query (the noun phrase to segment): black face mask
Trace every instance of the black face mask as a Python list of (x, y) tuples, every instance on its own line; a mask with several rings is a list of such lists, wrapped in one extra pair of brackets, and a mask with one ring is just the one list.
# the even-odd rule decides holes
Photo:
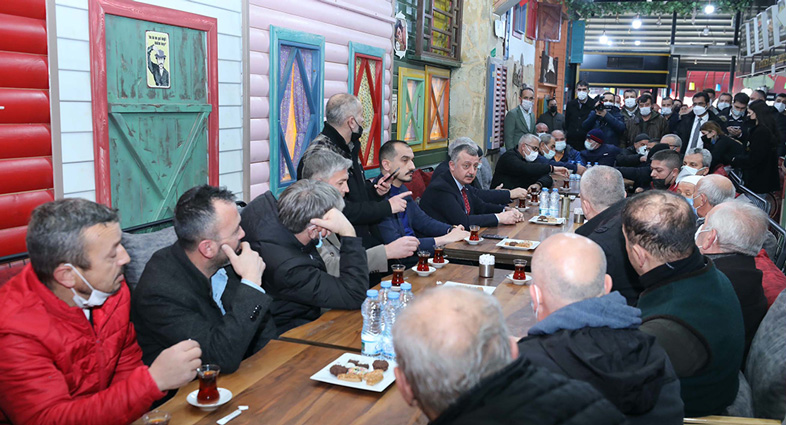
[(551, 113), (556, 113), (557, 111), (557, 106), (551, 106), (550, 105), (549, 110)]
[[(653, 188), (661, 190), (665, 190), (669, 188), (669, 184), (666, 183), (666, 179), (665, 178), (663, 179), (652, 179), (652, 184)], [(668, 178), (671, 174), (671, 173), (666, 177)]]
[(362, 126), (358, 125), (358, 129), (355, 133), (355, 131), (352, 132), (351, 139), (352, 142), (359, 142), (361, 137), (362, 137), (364, 131)]

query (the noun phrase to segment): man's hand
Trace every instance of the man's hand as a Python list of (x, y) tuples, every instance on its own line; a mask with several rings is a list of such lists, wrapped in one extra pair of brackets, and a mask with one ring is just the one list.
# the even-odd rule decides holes
[(596, 109), (596, 113), (599, 117), (604, 118), (606, 116), (607, 112), (606, 108), (602, 109), (598, 112)]
[(391, 206), (392, 213), (395, 214), (405, 211), (407, 206), (407, 202), (405, 198), (412, 194), (411, 190), (406, 192), (403, 192), (397, 195), (390, 198), (389, 202)]
[(235, 272), (243, 279), (245, 279), (261, 287), (261, 278), (266, 266), (259, 254), (251, 248), (248, 242), (242, 242), (240, 255), (238, 255), (226, 244), (222, 245), (221, 248), (228, 258)]
[(355, 237), (356, 233), (353, 226), (343, 214), (342, 212), (335, 208), (332, 208), (320, 218), (313, 218), (310, 222), (320, 228), (320, 232), (324, 229), (345, 237)]
[(527, 191), (531, 193), (533, 192), (537, 193), (541, 191), (542, 190), (542, 186), (538, 183), (534, 183), (527, 188)]
[(516, 209), (510, 209), (512, 210), (505, 211), (501, 213), (496, 214), (498, 219), (499, 224), (515, 224), (523, 220), (523, 215)]
[(445, 235), (435, 238), (435, 245), (444, 245), (448, 243), (457, 242), (469, 237), (470, 233), (462, 228), (464, 226), (460, 226), (454, 228), (449, 232)]
[(570, 172), (566, 167), (556, 166), (554, 168), (554, 174), (556, 174), (561, 175), (565, 177), (569, 177), (570, 173)]
[(647, 155), (643, 155), (641, 156), (640, 157), (640, 162), (644, 163), (645, 162), (647, 161)]
[(730, 136), (737, 137), (739, 137), (742, 133), (741, 128), (732, 126), (733, 127), (728, 127), (727, 130)]
[(586, 167), (580, 164), (576, 164), (577, 168), (577, 174), (582, 175), (586, 171)]
[(634, 192), (635, 193), (641, 193), (645, 190), (641, 187), (637, 187)]
[(496, 190), (502, 190), (503, 188), (504, 183), (500, 183), (495, 189)]
[(417, 238), (410, 236), (404, 236), (386, 245), (385, 246), (386, 255), (388, 259), (398, 259), (405, 258), (413, 256), (419, 245), (419, 242)]
[(388, 177), (391, 174), (384, 174), (378, 181), (374, 186), (379, 196), (383, 196), (389, 192), (391, 186)]
[(196, 369), (201, 366), (201, 356), (202, 352), (198, 342), (193, 340), (184, 340), (162, 351), (156, 358), (148, 369), (151, 376), (156, 383), (160, 391), (165, 391), (179, 388), (193, 380), (196, 375)]
[[(527, 189), (520, 188), (510, 189), (510, 198), (513, 199), (519, 199), (526, 198), (528, 194), (529, 188)], [(530, 188), (532, 187), (531, 185)]]

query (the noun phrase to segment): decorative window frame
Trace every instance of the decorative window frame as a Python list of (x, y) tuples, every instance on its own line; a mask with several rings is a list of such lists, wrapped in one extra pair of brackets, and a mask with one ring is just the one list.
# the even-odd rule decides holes
[[(291, 182), (280, 182), (280, 162), (282, 153), (281, 138), (282, 133), (279, 109), (284, 90), (279, 85), (280, 43), (299, 48), (314, 50), (318, 52), (317, 73), (316, 84), (312, 84), (311, 91), (313, 104), (311, 110), (312, 118), (308, 131), (314, 134), (312, 138), (319, 134), (324, 117), (325, 49), (325, 39), (321, 36), (270, 25), (270, 57), (269, 124), (270, 132), (269, 137), (270, 157), (269, 161), (270, 177), (270, 190), (277, 195), (287, 186), (297, 180), (297, 164), (292, 161), (285, 161), (290, 168)], [(305, 151), (311, 140), (304, 144), (301, 150)]]
[[(375, 88), (377, 98), (374, 106), (375, 112), (374, 122), (367, 123), (369, 136), (369, 144), (367, 144), (366, 152), (360, 152), (360, 159), (364, 169), (369, 170), (366, 174), (367, 178), (375, 177), (379, 172), (379, 159), (378, 157), (379, 149), (384, 142), (384, 124), (385, 112), (384, 114), (385, 76), (386, 62), (384, 49), (350, 41), (349, 46), (348, 75), (348, 91), (357, 96), (355, 92), (355, 79), (356, 81), (355, 67), (356, 57), (359, 57), (379, 61), (380, 67), (377, 71), (377, 84)], [(373, 143), (371, 134), (375, 121), (377, 124), (378, 130), (372, 132), (379, 136), (376, 144)], [(373, 155), (374, 160), (371, 164), (367, 164), (368, 160), (369, 150), (374, 150)]]
[[(399, 67), (398, 80), (398, 94), (399, 98), (398, 105), (398, 116), (397, 131), (398, 139), (406, 142), (412, 147), (413, 151), (419, 151), (423, 150), (423, 134), (425, 122), (425, 102), (426, 74), (424, 70), (420, 70), (403, 67)], [(406, 140), (406, 131), (412, 119), (415, 119), (416, 133), (418, 140)], [(416, 99), (409, 99), (408, 80), (419, 81), (419, 88), (416, 92)], [(410, 117), (412, 114), (408, 111), (408, 107), (414, 100), (418, 105), (419, 116)]]
[[(450, 67), (459, 67), (461, 63), (461, 38), (463, 23), (463, 6), (464, 0), (449, 0), (452, 7), (447, 11), (442, 11), (434, 6), (437, 0), (418, 0), (417, 7), (415, 53), (415, 59)], [(448, 49), (451, 51), (446, 54), (436, 53), (431, 42), (435, 30), (449, 37)], [(450, 21), (447, 32), (433, 27), (433, 19), (436, 14), (449, 17)]]
[[(425, 111), (424, 122), (425, 126), (423, 132), (423, 150), (433, 149), (447, 146), (448, 142), (450, 90), (450, 70), (427, 66), (425, 71), (426, 77)], [(433, 109), (438, 109), (439, 102), (435, 105), (436, 100), (434, 96), (439, 94), (433, 93), (432, 79), (435, 77), (446, 80), (446, 84), (443, 92), (439, 100), (444, 102), (444, 112), (441, 121), (445, 134), (445, 138), (435, 139), (431, 139), (431, 128), (433, 127), (435, 120), (440, 118), (438, 112), (433, 115)]]

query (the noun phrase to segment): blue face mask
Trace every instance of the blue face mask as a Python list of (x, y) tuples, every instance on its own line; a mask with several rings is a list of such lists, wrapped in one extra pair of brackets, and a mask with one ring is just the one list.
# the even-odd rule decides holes
[(692, 208), (694, 205), (693, 198), (687, 197), (689, 198), (685, 198), (685, 199)]
[(323, 243), (323, 239), (320, 231), (319, 236), (319, 240), (317, 244), (314, 246), (318, 249), (322, 247)]

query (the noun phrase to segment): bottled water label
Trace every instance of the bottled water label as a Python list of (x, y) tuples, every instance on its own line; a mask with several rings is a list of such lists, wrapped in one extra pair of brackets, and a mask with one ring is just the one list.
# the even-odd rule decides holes
[(362, 350), (362, 354), (366, 356), (376, 356), (379, 352), (379, 336), (372, 334), (361, 334)]

